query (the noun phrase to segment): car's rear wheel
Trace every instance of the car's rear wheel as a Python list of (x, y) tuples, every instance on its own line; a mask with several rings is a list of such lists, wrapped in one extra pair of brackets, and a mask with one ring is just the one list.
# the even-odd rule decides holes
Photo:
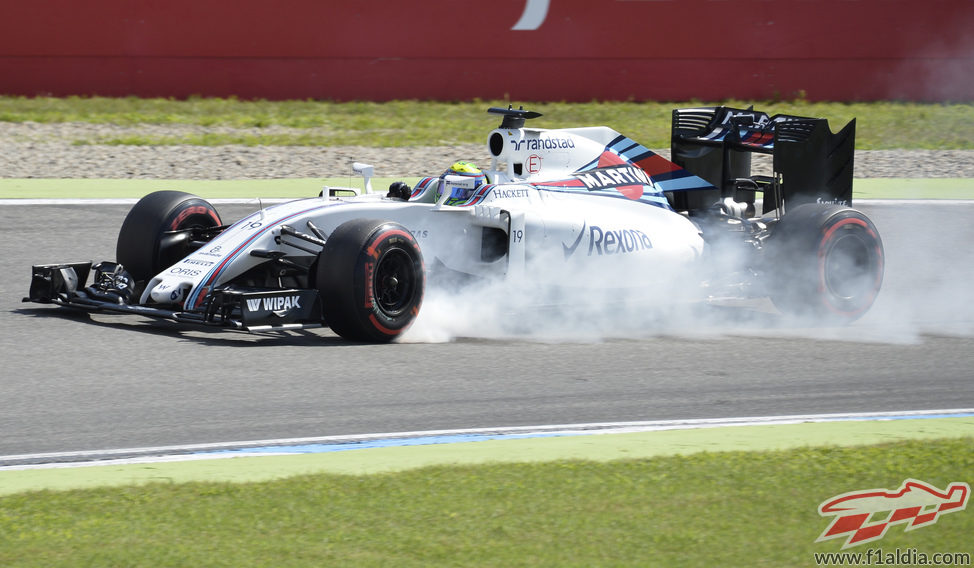
[(790, 211), (775, 225), (766, 244), (769, 295), (777, 308), (786, 314), (811, 317), (826, 322), (852, 321), (862, 316), (873, 304), (881, 287), (884, 271), (884, 249), (879, 233), (872, 221), (859, 211), (839, 205), (805, 204)]
[(185, 233), (174, 233), (185, 229), (198, 228), (204, 229), (222, 225), (221, 219), (215, 208), (208, 202), (194, 195), (178, 191), (158, 191), (145, 196), (136, 203), (125, 218), (120, 230), (116, 247), (116, 260), (138, 281), (145, 281), (192, 252), (189, 235)]
[(412, 323), (418, 314), (424, 294), (425, 274), (420, 248), (408, 230), (396, 223), (377, 220), (353, 220), (342, 224), (329, 235), (317, 262), (316, 282), (320, 293), (325, 322), (339, 335), (352, 341), (388, 342), (402, 334)]

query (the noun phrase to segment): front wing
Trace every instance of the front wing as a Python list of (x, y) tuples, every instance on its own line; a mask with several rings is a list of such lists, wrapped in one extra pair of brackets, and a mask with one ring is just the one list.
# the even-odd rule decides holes
[(120, 300), (114, 301), (111, 295), (99, 294), (85, 286), (92, 267), (91, 262), (33, 265), (29, 296), (22, 301), (56, 305), (95, 312), (127, 313), (191, 324), (229, 328), (253, 332), (278, 331), (321, 327), (323, 323), (320, 297), (317, 290), (293, 289), (266, 289), (234, 287), (230, 286), (216, 289), (207, 294), (199, 310), (187, 311), (173, 310), (138, 304), (130, 304)]

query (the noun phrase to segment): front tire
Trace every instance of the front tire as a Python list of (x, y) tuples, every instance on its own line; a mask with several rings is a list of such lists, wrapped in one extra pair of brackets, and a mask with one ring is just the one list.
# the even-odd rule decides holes
[(386, 221), (358, 219), (346, 222), (335, 229), (327, 239), (317, 263), (316, 281), (320, 294), (325, 322), (339, 335), (352, 341), (389, 342), (399, 336), (412, 324), (420, 309), (425, 286), (425, 274), (421, 252), (413, 236), (401, 225)]
[(187, 235), (168, 235), (167, 233), (193, 228), (210, 228), (222, 225), (221, 219), (215, 208), (208, 202), (194, 195), (178, 191), (159, 191), (147, 195), (136, 203), (125, 218), (119, 233), (116, 249), (116, 259), (136, 281), (145, 281), (192, 252)]
[(882, 284), (885, 259), (883, 245), (878, 231), (870, 219), (857, 210), (842, 206), (811, 203), (799, 206), (788, 212), (774, 227), (766, 245), (766, 272), (769, 277), (769, 294), (776, 307), (785, 314), (811, 318), (829, 323), (851, 322), (863, 315), (873, 304)]

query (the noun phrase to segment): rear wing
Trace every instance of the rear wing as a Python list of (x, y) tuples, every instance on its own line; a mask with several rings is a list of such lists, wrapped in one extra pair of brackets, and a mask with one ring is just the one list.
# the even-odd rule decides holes
[[(719, 106), (713, 107), (674, 109), (672, 118), (671, 161), (693, 174), (706, 180), (719, 189), (668, 193), (668, 198), (675, 209), (685, 211), (708, 208), (723, 198), (733, 197), (735, 201), (754, 204), (756, 193), (763, 193), (763, 213), (808, 202), (825, 202), (851, 205), (852, 199), (855, 135), (855, 118), (837, 133), (832, 132), (826, 119), (781, 115), (770, 116), (752, 109), (741, 109)], [(751, 176), (751, 157), (753, 153), (772, 155), (772, 176)]]

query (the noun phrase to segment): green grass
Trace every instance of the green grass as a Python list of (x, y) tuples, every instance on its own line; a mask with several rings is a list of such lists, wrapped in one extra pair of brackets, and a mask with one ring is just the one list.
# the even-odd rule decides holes
[[(905, 478), (917, 478), (941, 488), (954, 481), (968, 481), (974, 466), (971, 437), (952, 440), (904, 442), (864, 447), (799, 449), (790, 451), (709, 453), (603, 463), (575, 461), (428, 468), (367, 476), (314, 475), (252, 484), (215, 483), (155, 484), (145, 486), (18, 494), (0, 498), (0, 566), (18, 566), (640, 566), (811, 566), (814, 552), (838, 551), (840, 542), (814, 543), (830, 520), (819, 516), (816, 509), (823, 500), (849, 491), (882, 487), (895, 490)], [(884, 539), (872, 545), (887, 550), (915, 548), (922, 552), (971, 552), (974, 516), (969, 510), (942, 516), (937, 524), (905, 533), (902, 525), (891, 528)]]
[[(324, 186), (363, 189), (363, 178), (351, 174), (345, 177), (224, 180), (173, 180), (139, 179), (64, 179), (39, 178), (21, 179), (16, 178), (0, 179), (0, 199), (102, 199), (139, 198), (154, 191), (165, 190), (185, 191), (207, 199), (270, 199), (316, 197)], [(402, 181), (413, 185), (422, 178), (414, 177), (396, 178), (380, 177), (372, 179), (373, 191), (383, 193), (393, 181)], [(969, 194), (974, 199), (974, 188)]]
[[(0, 179), (0, 199), (100, 199), (139, 198), (156, 190), (173, 189), (189, 192), (206, 199), (277, 198), (298, 198), (316, 196), (323, 186), (363, 188), (362, 178), (350, 175), (345, 177), (241, 180), (164, 180), (142, 179), (16, 179)], [(897, 178), (856, 179), (854, 199), (974, 199), (974, 180), (925, 178), (919, 179)], [(408, 177), (404, 178), (372, 178), (373, 191), (383, 192), (394, 181), (404, 181), (412, 186), (421, 178)]]
[[(191, 98), (187, 100), (125, 98), (48, 98), (0, 97), (0, 122), (85, 122), (124, 125), (153, 124), (180, 124), (258, 130), (197, 134), (180, 137), (156, 137), (138, 134), (75, 141), (84, 144), (308, 145), (416, 146), (482, 143), (486, 132), (497, 124), (497, 117), (488, 117), (484, 111), (490, 106), (507, 106), (507, 101), (478, 101), (447, 103), (420, 101), (364, 102), (292, 101), (245, 101), (234, 99)], [(858, 149), (909, 148), (944, 149), (974, 149), (974, 104), (868, 103), (816, 103), (800, 101), (636, 102), (547, 103), (524, 101), (514, 102), (546, 115), (530, 123), (541, 128), (600, 125), (611, 126), (650, 147), (668, 147), (671, 110), (676, 107), (721, 104), (745, 107), (751, 103), (760, 111), (829, 118), (834, 130), (856, 116)], [(282, 132), (260, 132), (275, 125), (297, 130)]]

